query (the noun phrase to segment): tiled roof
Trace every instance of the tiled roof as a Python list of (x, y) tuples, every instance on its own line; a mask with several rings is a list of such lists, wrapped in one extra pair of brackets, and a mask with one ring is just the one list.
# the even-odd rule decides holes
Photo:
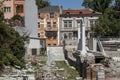
[(59, 6), (50, 6), (48, 7), (44, 7), (46, 8), (39, 9), (39, 13), (42, 12), (60, 12), (60, 10)]
[(77, 9), (71, 9), (63, 10), (62, 14), (61, 15), (61, 16), (68, 15), (101, 15), (101, 13), (99, 12), (93, 11), (89, 9), (85, 9), (87, 8), (83, 9), (75, 10)]

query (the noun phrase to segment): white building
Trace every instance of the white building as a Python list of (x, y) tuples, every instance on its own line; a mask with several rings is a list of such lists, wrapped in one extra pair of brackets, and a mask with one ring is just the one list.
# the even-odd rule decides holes
[(28, 33), (30, 38), (29, 43), (27, 47), (27, 53), (30, 55), (36, 55), (40, 53), (40, 46), (41, 48), (40, 43), (40, 39), (38, 37), (38, 32), (39, 34), (38, 27), (38, 10), (35, 0), (25, 0), (25, 26), (27, 30), (27, 34)]
[[(83, 34), (87, 37), (85, 38), (89, 38), (90, 36), (91, 28), (90, 30), (91, 24), (95, 24), (97, 20), (101, 14), (102, 13), (97, 12), (87, 9), (81, 9), (77, 10), (73, 9), (69, 9), (67, 10), (63, 10), (62, 14), (60, 16), (60, 39), (63, 41), (63, 40), (65, 41), (66, 49), (71, 50), (74, 48), (76, 49), (78, 48), (78, 50), (81, 50), (81, 47), (77, 47), (79, 45), (83, 46), (82, 45), (81, 41), (82, 42), (83, 42), (81, 38), (82, 34), (82, 29), (81, 31), (83, 24), (83, 20), (84, 22), (85, 30), (85, 34)], [(61, 45), (63, 45), (63, 42), (62, 43), (61, 41)]]

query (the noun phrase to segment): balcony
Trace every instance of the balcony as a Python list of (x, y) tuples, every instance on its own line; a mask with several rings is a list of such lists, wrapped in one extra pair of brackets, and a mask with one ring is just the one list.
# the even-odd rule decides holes
[(52, 27), (47, 27), (46, 26), (45, 31), (58, 31), (58, 28), (57, 27), (51, 28)]
[(20, 4), (24, 4), (25, 0), (15, 0), (14, 4), (17, 4), (15, 5)]
[(68, 27), (70, 28), (66, 27), (68, 28), (61, 28), (60, 31), (77, 31), (79, 29), (76, 27)]
[(14, 0), (17, 1), (26, 1), (24, 0)]

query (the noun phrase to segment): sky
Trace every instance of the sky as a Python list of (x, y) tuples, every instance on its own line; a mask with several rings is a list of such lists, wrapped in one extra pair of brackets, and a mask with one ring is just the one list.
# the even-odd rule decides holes
[(83, 8), (82, 5), (83, 0), (50, 0), (48, 1), (52, 4), (50, 5), (62, 5), (64, 9), (69, 9), (67, 8), (75, 9), (79, 9)]

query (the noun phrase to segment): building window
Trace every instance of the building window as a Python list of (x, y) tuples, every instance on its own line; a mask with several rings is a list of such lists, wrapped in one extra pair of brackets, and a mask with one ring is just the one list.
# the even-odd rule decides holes
[(67, 28), (67, 21), (64, 21), (64, 27)]
[(78, 34), (76, 30), (74, 33), (73, 31), (73, 37), (74, 39), (78, 39)]
[(49, 39), (51, 39), (53, 34), (51, 33), (53, 32), (46, 32), (46, 37)]
[(53, 39), (56, 39), (57, 37), (57, 32), (53, 32)]
[(64, 39), (67, 39), (67, 36), (65, 32), (64, 37)]
[(5, 13), (10, 12), (11, 12), (11, 7), (4, 7), (4, 11)]
[(32, 55), (36, 55), (37, 53), (37, 49), (32, 49)]
[(38, 28), (40, 28), (40, 22), (38, 22)]
[(50, 13), (50, 18), (54, 18), (54, 13)]
[(56, 27), (56, 22), (53, 22), (53, 27)]
[(64, 26), (65, 28), (69, 28), (72, 27), (72, 21), (70, 20), (66, 21), (64, 21)]
[(23, 5), (17, 5), (16, 8), (16, 13), (23, 13)]
[(12, 1), (10, 0), (3, 0), (6, 1)]
[(38, 33), (38, 37), (40, 37), (40, 33)]
[(77, 27), (80, 27), (81, 25), (81, 21), (77, 21)]
[(72, 40), (72, 35), (74, 34), (70, 33), (68, 35), (70, 40), (71, 38)]
[(91, 27), (94, 23), (94, 21), (92, 20), (90, 20), (90, 25)]
[(97, 24), (98, 21), (94, 19), (90, 20), (90, 26), (92, 26), (96, 24)]
[(47, 28), (50, 29), (51, 27), (51, 23), (49, 22), (47, 22)]
[(48, 46), (51, 46), (51, 44), (48, 44)]
[(68, 27), (72, 27), (72, 21), (68, 21)]
[(38, 13), (38, 17), (40, 20), (40, 13)]
[(56, 44), (52, 44), (55, 46), (56, 46)]

